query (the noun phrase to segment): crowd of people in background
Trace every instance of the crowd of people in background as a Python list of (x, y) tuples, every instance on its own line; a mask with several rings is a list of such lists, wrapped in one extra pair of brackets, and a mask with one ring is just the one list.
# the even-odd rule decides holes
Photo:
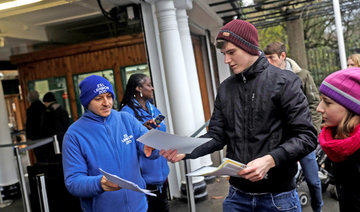
[[(41, 102), (37, 91), (29, 91), (28, 100), (32, 103), (27, 110), (26, 135), (30, 141), (57, 135), (63, 151), (62, 159), (64, 172), (65, 184), (70, 193), (79, 197), (83, 211), (169, 211), (169, 204), (167, 199), (169, 167), (167, 161), (176, 162), (186, 159), (194, 159), (221, 149), (227, 144), (226, 157), (247, 164), (247, 168), (240, 171), (237, 177), (230, 177), (229, 192), (223, 203), (223, 211), (302, 211), (294, 179), (298, 169), (297, 162), (300, 161), (311, 196), (311, 206), (313, 211), (322, 212), (323, 202), (317, 164), (314, 151), (319, 143), (334, 165), (334, 173), (341, 212), (360, 211), (360, 67), (360, 54), (351, 55), (347, 60), (348, 69), (338, 71), (327, 76), (320, 86), (320, 94), (309, 71), (302, 68), (293, 60), (287, 56), (286, 46), (280, 42), (272, 42), (261, 52), (259, 45), (257, 29), (250, 23), (240, 20), (232, 20), (221, 28), (216, 38), (216, 46), (224, 56), (225, 62), (232, 71), (232, 75), (222, 82), (219, 88), (207, 133), (202, 136), (211, 140), (195, 149), (191, 154), (177, 154), (177, 149), (165, 150), (155, 150), (135, 140), (153, 128), (166, 132), (165, 122), (153, 126), (155, 118), (161, 113), (154, 104), (153, 86), (149, 76), (142, 74), (130, 75), (120, 106), (120, 112), (112, 109), (115, 99), (114, 91), (110, 82), (101, 76), (93, 75), (86, 78), (80, 83), (80, 101), (85, 110), (84, 114), (70, 126), (69, 116), (65, 109), (57, 102), (54, 94), (50, 92), (45, 94)], [(145, 196), (145, 194), (122, 188), (110, 181), (101, 173), (100, 168), (137, 184), (142, 188), (155, 191), (158, 197)], [(50, 162), (54, 160), (53, 147), (45, 145), (34, 150), (38, 162)]]
[[(26, 113), (26, 136), (28, 140), (35, 140), (56, 136), (59, 143), (59, 148), (61, 149), (63, 137), (70, 124), (69, 114), (57, 101), (53, 92), (48, 92), (43, 96), (42, 103), (40, 100), (38, 91), (34, 90), (29, 92), (28, 99), (31, 104)], [(46, 163), (59, 161), (55, 153), (54, 147), (53, 143), (49, 143), (38, 147), (34, 149), (34, 153), (36, 158), (36, 162), (41, 163)]]

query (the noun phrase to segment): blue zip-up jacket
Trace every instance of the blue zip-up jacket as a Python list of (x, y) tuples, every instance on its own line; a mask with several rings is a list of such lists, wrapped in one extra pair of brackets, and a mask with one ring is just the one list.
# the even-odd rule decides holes
[[(169, 171), (169, 167), (165, 158), (161, 156), (157, 159), (153, 160), (150, 160), (143, 154), (139, 156), (141, 172), (146, 184), (151, 185), (162, 185), (168, 177)], [(139, 120), (143, 125), (147, 121), (156, 117), (161, 113), (155, 106), (150, 103), (147, 103), (151, 105), (152, 111), (152, 115), (140, 107), (136, 109), (140, 116), (143, 120)], [(121, 111), (125, 111), (129, 113), (135, 117), (134, 111), (129, 106), (125, 105)], [(160, 123), (160, 128), (156, 129), (166, 132), (166, 126), (164, 121)]]
[[(87, 110), (80, 119), (70, 126), (64, 137), (63, 146), (63, 164), (65, 184), (70, 193), (80, 198), (82, 210), (88, 212), (110, 212), (114, 211), (119, 212), (144, 212), (148, 209), (145, 194), (125, 189), (121, 189), (117, 191), (106, 192), (102, 189), (100, 181), (103, 176), (99, 170), (100, 168), (107, 172), (138, 184), (141, 188), (145, 188), (145, 181), (141, 176), (138, 155), (144, 155), (143, 150), (143, 144), (134, 141), (149, 130), (147, 129), (132, 116), (127, 113), (112, 110), (111, 114), (105, 118), (97, 115)], [(158, 158), (158, 152), (154, 150), (150, 158)]]

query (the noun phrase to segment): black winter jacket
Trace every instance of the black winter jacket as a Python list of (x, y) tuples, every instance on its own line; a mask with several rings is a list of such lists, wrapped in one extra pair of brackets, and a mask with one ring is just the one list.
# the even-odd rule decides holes
[(39, 100), (35, 100), (37, 101), (32, 102), (30, 106), (26, 111), (26, 138), (30, 140), (36, 140), (41, 138), (40, 126), (41, 124), (41, 117), (46, 108), (45, 107), (43, 103)]
[(261, 54), (256, 62), (241, 73), (230, 76), (220, 85), (208, 131), (203, 137), (214, 138), (196, 149), (185, 158), (196, 158), (221, 149), (227, 144), (227, 157), (246, 164), (255, 159), (269, 154), (274, 158), (276, 166), (268, 171), (268, 178), (257, 182), (253, 182), (239, 177), (230, 177), (230, 184), (243, 191), (256, 193), (269, 192), (283, 192), (296, 188), (294, 177), (297, 171), (297, 161), (315, 149), (317, 142), (316, 131), (313, 126), (307, 100), (301, 88), (301, 81), (293, 72), (281, 70), (269, 64), (265, 56)]
[(359, 212), (360, 210), (360, 153), (360, 149), (344, 161), (337, 163), (333, 162), (334, 173), (335, 181), (336, 186), (339, 197), (339, 204), (341, 212)]

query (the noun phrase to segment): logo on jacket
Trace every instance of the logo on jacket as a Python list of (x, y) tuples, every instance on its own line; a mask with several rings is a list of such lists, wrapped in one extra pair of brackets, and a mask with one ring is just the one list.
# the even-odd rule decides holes
[(132, 141), (133, 135), (128, 136), (127, 134), (124, 134), (124, 138), (122, 139), (122, 143), (130, 144)]
[(109, 89), (109, 86), (105, 86), (103, 83), (99, 83), (98, 85), (97, 83), (97, 87), (94, 91), (94, 93), (100, 94), (105, 93), (107, 93)]

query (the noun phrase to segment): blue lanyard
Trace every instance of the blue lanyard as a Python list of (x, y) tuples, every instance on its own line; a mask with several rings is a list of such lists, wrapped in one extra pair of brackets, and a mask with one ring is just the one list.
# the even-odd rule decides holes
[[(148, 110), (149, 114), (149, 116), (150, 114), (153, 119), (154, 117), (154, 113), (153, 108), (150, 102), (150, 101), (147, 100), (146, 102), (146, 106)], [(135, 104), (136, 105), (140, 107), (146, 112), (142, 107), (140, 103), (134, 98), (133, 100)]]

